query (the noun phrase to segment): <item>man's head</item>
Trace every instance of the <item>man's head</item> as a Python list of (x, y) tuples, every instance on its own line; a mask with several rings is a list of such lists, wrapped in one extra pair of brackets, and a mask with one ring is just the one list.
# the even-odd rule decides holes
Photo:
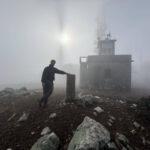
[(55, 60), (51, 60), (51, 65), (54, 66), (56, 62)]

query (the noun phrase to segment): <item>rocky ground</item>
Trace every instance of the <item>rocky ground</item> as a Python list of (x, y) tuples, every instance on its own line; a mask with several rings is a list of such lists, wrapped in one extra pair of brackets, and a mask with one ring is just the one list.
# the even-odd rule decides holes
[[(77, 99), (73, 102), (69, 103), (65, 103), (65, 92), (62, 90), (55, 89), (55, 91), (49, 100), (49, 104), (47, 108), (43, 109), (39, 109), (37, 102), (41, 96), (41, 92), (36, 90), (37, 91), (29, 91), (25, 88), (19, 89), (21, 90), (6, 89), (0, 92), (0, 150), (30, 150), (31, 148), (38, 139), (51, 132), (55, 133), (59, 139), (58, 145), (57, 149), (62, 150), (71, 149), (73, 150), (73, 144), (78, 144), (79, 140), (74, 142), (73, 138), (79, 136), (83, 142), (84, 141), (89, 142), (94, 139), (94, 144), (96, 144), (96, 141), (100, 143), (99, 139), (105, 137), (106, 141), (102, 140), (102, 141), (107, 143), (107, 148), (103, 146), (103, 149), (114, 149), (118, 150), (125, 149), (123, 150), (129, 149), (130, 150), (134, 149), (139, 150), (150, 150), (150, 98), (146, 98), (136, 97), (129, 95), (127, 96), (118, 94), (112, 95), (108, 95), (97, 92), (92, 92), (88, 91), (83, 93), (79, 92), (78, 95), (79, 99)], [(83, 131), (81, 128), (86, 128), (87, 126), (90, 128), (89, 132), (86, 132), (85, 137), (81, 137), (80, 130)], [(100, 134), (104, 134), (104, 137), (99, 137)], [(92, 138), (86, 133), (91, 133)], [(94, 129), (90, 127), (95, 125)], [(46, 126), (47, 128), (42, 132), (42, 131)], [(102, 132), (106, 129), (105, 133)], [(83, 124), (79, 127), (82, 122)], [(85, 123), (87, 125), (82, 125)], [(99, 135), (95, 135), (98, 133)]]

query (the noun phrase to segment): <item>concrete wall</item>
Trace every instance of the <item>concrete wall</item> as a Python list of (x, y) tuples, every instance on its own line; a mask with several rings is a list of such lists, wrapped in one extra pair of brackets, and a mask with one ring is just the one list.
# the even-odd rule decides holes
[(80, 87), (83, 88), (87, 88), (88, 84), (88, 75), (87, 70), (88, 72), (87, 67), (87, 63), (82, 62), (81, 64), (80, 62)]
[(130, 90), (131, 86), (131, 55), (113, 55), (111, 56), (88, 56), (87, 66), (82, 64), (80, 70), (81, 68), (80, 77), (81, 81), (80, 83), (88, 88), (105, 89), (123, 89)]

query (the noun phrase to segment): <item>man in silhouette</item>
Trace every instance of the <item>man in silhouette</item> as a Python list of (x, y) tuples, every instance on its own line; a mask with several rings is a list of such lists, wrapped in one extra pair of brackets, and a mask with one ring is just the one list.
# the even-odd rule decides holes
[(43, 95), (39, 102), (39, 107), (46, 107), (47, 105), (48, 99), (51, 94), (52, 94), (53, 90), (53, 82), (55, 79), (55, 73), (60, 74), (69, 74), (65, 72), (54, 67), (54, 66), (56, 62), (55, 60), (51, 60), (51, 62), (49, 66), (45, 67), (43, 72), (41, 82), (42, 82), (43, 90)]

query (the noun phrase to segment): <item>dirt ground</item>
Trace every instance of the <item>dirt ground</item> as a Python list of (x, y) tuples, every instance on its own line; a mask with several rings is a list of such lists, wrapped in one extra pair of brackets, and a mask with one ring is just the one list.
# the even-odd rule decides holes
[[(40, 134), (43, 128), (47, 126), (53, 131), (57, 134), (61, 142), (60, 146), (60, 150), (64, 150), (67, 149), (68, 144), (72, 138), (73, 134), (77, 127), (83, 120), (85, 116), (89, 116), (102, 124), (110, 131), (111, 135), (112, 141), (114, 141), (115, 134), (118, 132), (124, 134), (129, 140), (132, 147), (138, 150), (150, 150), (150, 143), (148, 143), (150, 140), (150, 110), (141, 103), (140, 97), (129, 96), (121, 95), (116, 93), (115, 95), (110, 94), (109, 96), (98, 92), (92, 93), (93, 95), (101, 97), (102, 101), (94, 106), (88, 107), (84, 107), (70, 103), (64, 104), (65, 98), (65, 93), (63, 90), (59, 90), (55, 89), (55, 91), (49, 100), (49, 104), (47, 108), (43, 109), (39, 109), (38, 105), (38, 101), (41, 96), (40, 92), (35, 95), (28, 95), (16, 97), (12, 96), (0, 98), (0, 150), (5, 150), (10, 147), (13, 150), (29, 150), (41, 135)], [(29, 118), (24, 122), (18, 123), (17, 121), (24, 111), (29, 113)], [(100, 106), (104, 111), (96, 116), (93, 114), (93, 110), (96, 106)], [(108, 121), (110, 115), (115, 117), (116, 119), (112, 125), (113, 126), (109, 126)], [(134, 121), (138, 122), (142, 126), (138, 129), (135, 128), (133, 124)], [(57, 115), (55, 118), (49, 119), (49, 115), (52, 113), (56, 113)], [(16, 115), (12, 120), (8, 121), (8, 119), (15, 113)], [(132, 129), (136, 129), (136, 133), (131, 133)], [(133, 107), (135, 103), (137, 106)], [(85, 93), (89, 93), (89, 91)]]

